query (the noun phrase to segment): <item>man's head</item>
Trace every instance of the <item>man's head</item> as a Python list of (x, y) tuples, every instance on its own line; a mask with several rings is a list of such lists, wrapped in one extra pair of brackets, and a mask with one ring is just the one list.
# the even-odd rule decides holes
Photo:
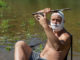
[(60, 11), (58, 12), (52, 13), (51, 18), (50, 24), (52, 29), (54, 30), (52, 31), (59, 31), (63, 29), (64, 25), (64, 14)]

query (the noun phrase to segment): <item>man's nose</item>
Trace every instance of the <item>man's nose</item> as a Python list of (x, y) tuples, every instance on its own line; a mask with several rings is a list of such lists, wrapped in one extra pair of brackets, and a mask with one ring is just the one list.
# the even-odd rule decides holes
[(57, 20), (55, 20), (54, 23), (57, 24)]

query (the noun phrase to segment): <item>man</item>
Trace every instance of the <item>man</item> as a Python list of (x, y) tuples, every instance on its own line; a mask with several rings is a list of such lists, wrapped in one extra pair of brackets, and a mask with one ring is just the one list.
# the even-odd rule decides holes
[(71, 41), (71, 37), (70, 33), (68, 33), (64, 27), (64, 21), (65, 23), (64, 18), (64, 14), (60, 11), (52, 13), (50, 21), (50, 25), (48, 25), (47, 21), (46, 14), (50, 12), (51, 9), (49, 8), (45, 8), (47, 9), (44, 9), (37, 12), (43, 12), (44, 16), (43, 16), (40, 14), (35, 15), (35, 17), (40, 24), (43, 28), (45, 32), (47, 37), (47, 41), (45, 47), (41, 53), (36, 52), (32, 51), (32, 50), (26, 43), (22, 41), (18, 41), (15, 45), (15, 60), (65, 60), (65, 58), (69, 50)]

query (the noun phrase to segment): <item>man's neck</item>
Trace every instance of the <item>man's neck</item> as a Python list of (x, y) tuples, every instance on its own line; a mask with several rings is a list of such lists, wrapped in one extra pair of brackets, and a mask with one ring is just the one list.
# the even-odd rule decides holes
[(58, 31), (53, 31), (53, 33), (57, 35), (58, 36), (59, 36), (63, 33), (65, 29), (63, 28), (62, 30)]

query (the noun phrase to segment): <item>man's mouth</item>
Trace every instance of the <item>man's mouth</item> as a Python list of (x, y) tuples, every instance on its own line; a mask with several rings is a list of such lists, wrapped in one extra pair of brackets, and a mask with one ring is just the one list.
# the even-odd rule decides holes
[(53, 26), (58, 27), (58, 25), (56, 24)]

